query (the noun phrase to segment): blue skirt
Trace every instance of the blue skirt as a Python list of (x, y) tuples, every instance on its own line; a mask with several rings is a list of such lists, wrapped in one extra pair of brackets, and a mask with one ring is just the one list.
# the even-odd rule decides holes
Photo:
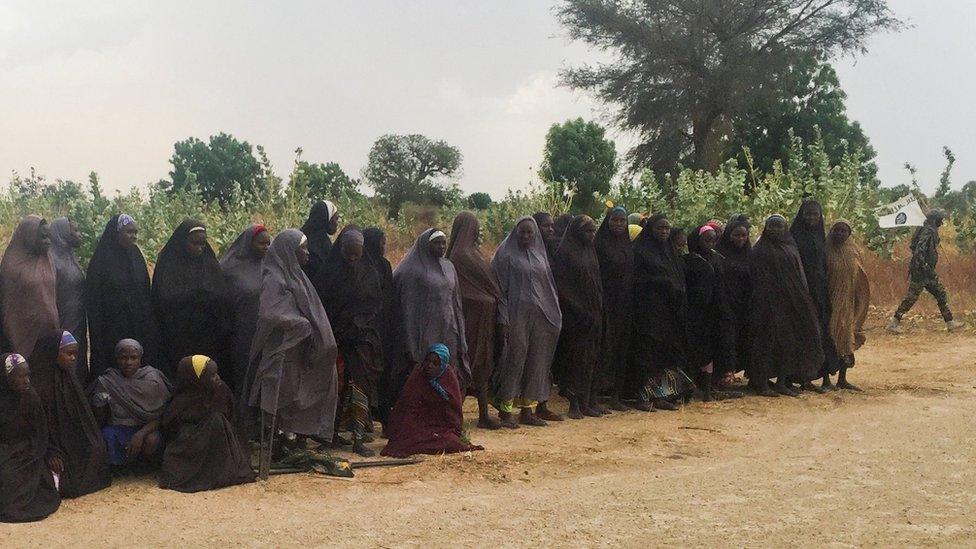
[(128, 462), (128, 458), (126, 448), (133, 436), (139, 431), (140, 427), (136, 426), (107, 425), (102, 428), (102, 433), (107, 446), (108, 456), (108, 464), (117, 466), (126, 465)]

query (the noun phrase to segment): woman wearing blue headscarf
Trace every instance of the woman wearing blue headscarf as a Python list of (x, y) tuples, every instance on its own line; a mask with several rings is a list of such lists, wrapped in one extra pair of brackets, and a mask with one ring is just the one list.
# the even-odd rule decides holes
[(392, 411), (385, 432), (390, 440), (382, 452), (383, 456), (405, 457), (415, 454), (442, 454), (484, 449), (466, 442), (462, 430), (463, 415), (462, 410), (463, 394), (455, 371), (450, 366), (450, 351), (446, 345), (438, 343), (431, 346), (423, 360), (414, 368), (406, 382)]

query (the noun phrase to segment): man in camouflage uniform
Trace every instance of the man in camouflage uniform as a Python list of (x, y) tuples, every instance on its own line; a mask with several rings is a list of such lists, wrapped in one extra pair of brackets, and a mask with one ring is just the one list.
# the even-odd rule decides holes
[(923, 226), (917, 230), (912, 240), (911, 249), (913, 253), (909, 268), (909, 288), (906, 296), (886, 328), (893, 333), (901, 333), (905, 330), (900, 325), (900, 321), (916, 302), (923, 290), (926, 290), (936, 299), (948, 331), (956, 331), (964, 327), (964, 323), (954, 320), (948, 305), (948, 296), (944, 287), (941, 283), (935, 268), (938, 261), (938, 249), (940, 242), (939, 230), (946, 217), (945, 210), (933, 209), (927, 215)]

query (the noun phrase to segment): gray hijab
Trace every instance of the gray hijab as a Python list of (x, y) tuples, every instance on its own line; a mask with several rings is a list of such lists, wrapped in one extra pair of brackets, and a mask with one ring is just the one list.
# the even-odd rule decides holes
[(433, 344), (442, 343), (447, 345), (463, 388), (470, 380), (470, 372), (457, 274), (453, 264), (447, 259), (433, 257), (430, 252), (431, 235), (439, 230), (432, 228), (422, 233), (414, 245), (397, 267), (393, 274), (394, 291), (398, 303), (402, 348), (412, 363), (421, 363)]
[[(530, 216), (524, 216), (518, 220), (514, 228), (499, 246), (491, 262), (492, 267), (495, 271), (503, 294), (498, 303), (498, 315), (500, 323), (508, 325), (511, 318), (519, 314), (522, 304), (534, 304), (540, 308), (549, 322), (556, 328), (561, 328), (562, 316), (559, 306), (554, 280), (549, 263), (544, 242), (535, 220)], [(533, 229), (534, 237), (528, 249), (522, 249), (519, 245), (518, 227), (523, 223), (530, 223)]]

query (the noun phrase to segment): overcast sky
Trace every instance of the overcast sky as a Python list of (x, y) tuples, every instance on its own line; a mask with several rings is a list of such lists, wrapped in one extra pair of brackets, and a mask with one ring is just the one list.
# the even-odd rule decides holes
[[(91, 169), (99, 173), (107, 189), (125, 189), (167, 177), (173, 143), (189, 136), (204, 138), (221, 130), (266, 148), (280, 175), (287, 175), (299, 145), (310, 162), (338, 162), (350, 175), (358, 175), (374, 140), (384, 133), (420, 133), (458, 145), (465, 156), (461, 188), (501, 196), (506, 188), (527, 186), (540, 160), (545, 133), (552, 123), (579, 116), (601, 119), (602, 109), (587, 97), (557, 86), (558, 69), (594, 58), (583, 45), (570, 43), (554, 19), (551, 0), (408, 0), (251, 2), (242, 0), (57, 2), (0, 0), (0, 183), (14, 170), (24, 173), (33, 165), (45, 177), (84, 180)], [(941, 147), (948, 144), (957, 154), (956, 186), (976, 177), (976, 0), (889, 0), (896, 12), (916, 26), (899, 34), (874, 38), (867, 56), (837, 62), (851, 117), (861, 122), (878, 151), (882, 180), (887, 186), (909, 181), (902, 167), (907, 160), (918, 165), (924, 189), (934, 188), (942, 167)], [(617, 136), (622, 150), (627, 136)]]

